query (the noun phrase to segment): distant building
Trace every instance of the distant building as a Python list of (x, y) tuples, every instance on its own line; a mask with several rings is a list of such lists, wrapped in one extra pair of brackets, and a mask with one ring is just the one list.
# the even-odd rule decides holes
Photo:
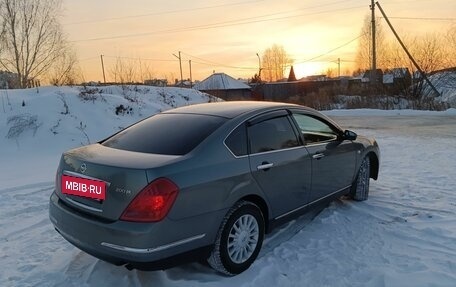
[(192, 87), (192, 83), (189, 79), (187, 80), (182, 80), (184, 81), (177, 80), (174, 85), (176, 87), (186, 88), (190, 88)]
[(194, 89), (201, 91), (222, 99), (227, 100), (250, 100), (252, 97), (251, 87), (241, 81), (235, 79), (228, 75), (224, 73), (215, 73), (210, 76), (204, 80), (200, 82), (195, 84)]
[(406, 85), (410, 85), (411, 81), (411, 74), (408, 69), (409, 68), (392, 68), (394, 69), (387, 70), (384, 72), (383, 77), (383, 83), (389, 85), (394, 85), (394, 86), (398, 85), (402, 85), (402, 86)]
[(153, 86), (161, 87), (165, 87), (169, 84), (168, 83), (167, 79), (147, 79), (149, 80), (144, 80), (144, 85)]
[[(372, 75), (372, 70), (366, 70), (361, 76), (361, 82), (364, 83), (370, 83)], [(380, 69), (376, 69), (374, 72), (374, 78), (376, 83), (381, 84), (383, 81), (383, 71)]]
[(383, 75), (383, 84), (386, 91), (391, 95), (404, 94), (410, 86), (412, 82), (412, 76), (408, 69), (409, 68), (393, 68), (385, 71)]
[(328, 80), (327, 76), (323, 74), (319, 75), (312, 75), (305, 77), (305, 80), (310, 81), (324, 81)]

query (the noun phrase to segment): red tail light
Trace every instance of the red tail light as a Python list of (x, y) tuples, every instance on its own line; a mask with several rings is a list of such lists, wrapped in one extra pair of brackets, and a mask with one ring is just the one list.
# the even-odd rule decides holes
[(165, 178), (159, 178), (148, 185), (136, 196), (123, 213), (120, 219), (125, 221), (144, 222), (153, 222), (160, 221), (167, 215), (177, 196), (179, 189), (173, 182)]

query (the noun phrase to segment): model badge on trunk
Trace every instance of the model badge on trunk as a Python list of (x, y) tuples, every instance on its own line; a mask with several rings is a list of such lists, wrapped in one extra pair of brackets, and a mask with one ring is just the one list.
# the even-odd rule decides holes
[(115, 192), (123, 194), (128, 196), (131, 195), (131, 190), (129, 190), (117, 187), (115, 190)]

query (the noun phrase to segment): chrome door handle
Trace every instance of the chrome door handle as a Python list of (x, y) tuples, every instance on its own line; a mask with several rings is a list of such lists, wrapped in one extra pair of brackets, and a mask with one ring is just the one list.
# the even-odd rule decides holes
[(274, 164), (272, 163), (264, 163), (258, 166), (257, 167), (258, 170), (266, 170), (272, 167), (273, 167)]
[(317, 153), (313, 155), (312, 158), (315, 159), (320, 159), (324, 157), (325, 155), (322, 153)]

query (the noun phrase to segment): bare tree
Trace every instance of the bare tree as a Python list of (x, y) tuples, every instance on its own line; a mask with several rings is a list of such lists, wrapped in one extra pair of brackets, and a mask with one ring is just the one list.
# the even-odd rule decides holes
[(82, 81), (83, 76), (81, 71), (78, 65), (78, 60), (75, 52), (71, 48), (67, 48), (67, 52), (57, 59), (55, 65), (52, 66), (47, 74), (48, 75), (48, 79), (51, 85), (59, 86), (66, 85), (74, 85)]
[(445, 35), (444, 38), (446, 43), (445, 46), (447, 49), (447, 55), (446, 59), (447, 61), (446, 66), (449, 67), (456, 67), (456, 24), (453, 24)]
[(337, 75), (336, 71), (332, 68), (327, 68), (326, 70), (322, 71), (322, 74), (326, 75), (326, 77), (331, 78), (338, 76)]
[[(445, 46), (442, 35), (443, 34), (435, 33), (419, 37), (415, 37), (408, 46), (411, 53), (424, 73), (429, 75), (433, 72), (445, 68), (446, 63)], [(427, 94), (433, 94), (430, 88), (420, 76), (417, 83), (412, 88), (411, 95), (415, 98), (420, 98), (420, 96), (427, 96)], [(440, 86), (441, 84), (439, 79), (433, 79), (433, 85)]]
[(442, 35), (438, 33), (434, 33), (432, 34), (428, 34), (424, 36), (419, 37), (415, 37), (411, 43), (408, 46), (411, 53), (415, 58), (421, 68), (425, 73), (429, 73), (435, 71), (439, 69), (445, 68), (446, 62), (445, 58), (446, 58), (443, 39)]
[(133, 83), (136, 79), (136, 77), (138, 73), (137, 68), (138, 66), (135, 60), (125, 58), (117, 57), (116, 62), (114, 66), (111, 70), (111, 74), (114, 79), (115, 82), (118, 83), (122, 84)]
[[(361, 30), (361, 36), (358, 42), (358, 48), (356, 54), (356, 59), (355, 59), (357, 67), (362, 70), (366, 70), (370, 69), (372, 61), (372, 41), (371, 20), (370, 16), (366, 16), (364, 20), (363, 26)], [(377, 68), (386, 68), (387, 64), (387, 52), (388, 48), (384, 31), (380, 21), (376, 21), (376, 44), (377, 64)]]
[(167, 82), (169, 85), (173, 85), (177, 84), (179, 80), (177, 78), (175, 74), (176, 73), (170, 72), (166, 74), (163, 74), (163, 78), (167, 80)]
[[(423, 95), (431, 92), (424, 80), (421, 76), (415, 72), (416, 68), (403, 49), (397, 41), (391, 41), (387, 46), (386, 60), (385, 72), (394, 74), (394, 76), (403, 79), (399, 86), (396, 82), (395, 85), (400, 94), (394, 95), (415, 100), (419, 100)], [(429, 34), (422, 36), (401, 35), (401, 39), (409, 51), (424, 73), (429, 75), (433, 72), (448, 67), (447, 55), (449, 55), (452, 48), (445, 44), (445, 38), (443, 33), (435, 32), (433, 34)], [(438, 84), (435, 78), (432, 83)], [(411, 80), (405, 80), (407, 76)], [(412, 74), (407, 75), (408, 71)]]
[(144, 82), (146, 80), (151, 80), (155, 78), (155, 76), (154, 72), (149, 63), (140, 61), (140, 78), (141, 82)]
[(29, 86), (30, 82), (45, 74), (58, 58), (62, 56), (67, 48), (66, 41), (57, 18), (61, 9), (61, 0), (0, 0), (0, 19), (2, 28), (2, 36), (0, 40), (0, 65), (8, 71), (16, 73), (18, 77), (19, 86), (23, 88)]
[(276, 81), (284, 78), (284, 74), (287, 67), (289, 65), (293, 62), (292, 61), (285, 50), (283, 46), (275, 44), (271, 47), (266, 49), (263, 54), (262, 61), (262, 72), (263, 70), (262, 79), (269, 81)]

